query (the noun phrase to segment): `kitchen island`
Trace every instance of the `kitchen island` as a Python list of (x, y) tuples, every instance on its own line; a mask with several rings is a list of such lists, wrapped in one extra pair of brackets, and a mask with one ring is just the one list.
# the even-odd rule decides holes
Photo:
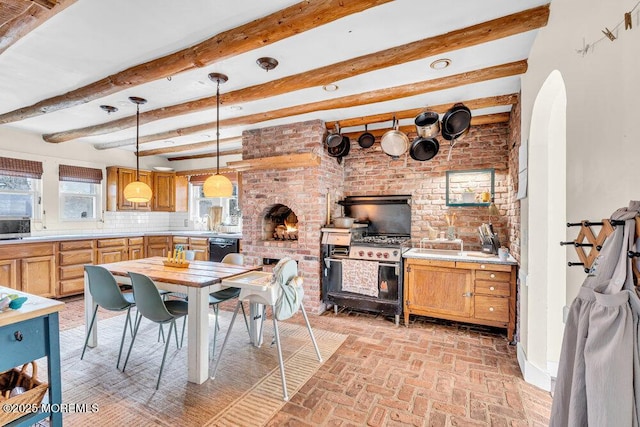
[(480, 252), (463, 252), (455, 250), (424, 249), (413, 248), (402, 254), (405, 259), (404, 316), (405, 325), (409, 326), (409, 319), (411, 314), (502, 328), (506, 328), (508, 341), (513, 341), (516, 322), (516, 290), (517, 262), (511, 255), (504, 262), (495, 255), (484, 254)]

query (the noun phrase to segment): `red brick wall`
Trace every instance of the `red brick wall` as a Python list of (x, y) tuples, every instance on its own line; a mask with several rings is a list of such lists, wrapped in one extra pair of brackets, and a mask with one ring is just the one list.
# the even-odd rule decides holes
[(494, 228), (499, 234), (501, 242), (506, 245), (510, 240), (507, 214), (509, 209), (510, 184), (508, 178), (508, 151), (509, 127), (507, 123), (479, 126), (473, 126), (463, 140), (459, 141), (453, 149), (451, 161), (447, 161), (449, 142), (439, 137), (440, 151), (432, 160), (422, 162), (413, 160), (408, 154), (396, 160), (382, 152), (379, 143), (368, 149), (362, 149), (354, 140), (349, 156), (345, 158), (345, 195), (412, 194), (412, 237), (415, 245), (422, 238), (427, 237), (427, 223), (439, 230), (446, 230), (445, 214), (455, 212), (457, 216), (456, 227), (459, 235), (465, 243), (465, 249), (477, 250), (481, 248), (477, 227), (484, 222), (490, 222), (486, 207), (446, 207), (446, 171), (495, 168), (495, 202), (501, 213), (500, 217), (491, 217)]
[[(342, 197), (343, 168), (323, 148), (325, 129), (324, 122), (316, 120), (281, 126), (271, 127), (243, 132), (243, 158), (248, 159), (306, 152), (316, 152), (321, 158), (321, 164), (316, 167), (248, 171), (242, 172), (242, 191), (240, 195), (240, 205), (243, 217), (243, 241), (242, 250), (248, 263), (255, 265), (262, 264), (263, 258), (281, 259), (287, 256), (298, 261), (299, 273), (304, 279), (305, 295), (305, 306), (309, 312), (319, 312), (323, 310), (321, 306), (321, 288), (320, 229), (326, 221), (327, 195), (330, 191), (334, 200)], [(298, 217), (299, 241), (269, 241), (263, 239), (263, 218), (274, 204), (282, 204), (291, 208)]]
[(509, 125), (510, 132), (508, 141), (509, 153), (509, 172), (508, 181), (510, 190), (508, 203), (506, 207), (509, 219), (508, 224), (510, 236), (509, 247), (512, 254), (519, 263), (520, 259), (520, 228), (521, 224), (520, 213), (520, 201), (516, 199), (518, 187), (518, 183), (519, 149), (521, 145), (521, 112), (520, 97), (518, 97), (518, 101), (512, 108)]

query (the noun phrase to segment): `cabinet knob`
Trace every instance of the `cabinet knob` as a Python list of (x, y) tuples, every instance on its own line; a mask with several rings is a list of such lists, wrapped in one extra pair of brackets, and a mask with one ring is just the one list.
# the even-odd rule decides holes
[(492, 308), (491, 306), (489, 309), (490, 312), (493, 312), (494, 310), (493, 306)]
[(493, 274), (490, 274), (490, 278), (495, 278), (495, 274), (491, 273)]
[(495, 289), (494, 285), (493, 287), (492, 285), (489, 289), (490, 291), (494, 291)]
[(481, 264), (480, 267), (481, 269), (485, 269), (487, 267), (483, 264)]
[(15, 331), (14, 334), (15, 339), (18, 341), (22, 341), (23, 339), (23, 333), (22, 335), (21, 331)]
[(465, 297), (472, 297), (473, 295), (473, 293), (471, 292), (465, 292), (467, 293), (463, 293), (462, 296)]

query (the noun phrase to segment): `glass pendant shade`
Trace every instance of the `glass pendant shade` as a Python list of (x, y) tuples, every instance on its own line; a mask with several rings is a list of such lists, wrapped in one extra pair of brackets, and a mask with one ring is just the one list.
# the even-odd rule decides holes
[(143, 182), (139, 181), (133, 181), (127, 185), (124, 189), (123, 193), (126, 200), (131, 202), (140, 203), (149, 202), (152, 197), (152, 191), (149, 185)]
[(203, 192), (206, 198), (213, 197), (217, 197), (230, 198), (233, 193), (233, 187), (232, 183), (228, 178), (223, 175), (217, 174), (208, 177), (205, 181), (203, 185)]

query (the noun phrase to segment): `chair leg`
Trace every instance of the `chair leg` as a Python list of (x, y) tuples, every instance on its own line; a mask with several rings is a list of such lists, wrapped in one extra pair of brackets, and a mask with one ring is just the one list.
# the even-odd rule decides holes
[(131, 322), (132, 324), (130, 315), (131, 305), (127, 310), (127, 314), (125, 324), (123, 330), (121, 341), (120, 345), (118, 358), (116, 367), (119, 368), (119, 364), (121, 359), (122, 351), (128, 324), (131, 330), (132, 329)]
[(159, 324), (159, 328), (157, 342), (160, 342), (160, 338), (162, 337), (162, 341), (164, 344), (165, 340), (164, 332), (163, 328), (163, 324)]
[(219, 329), (218, 316), (219, 312), (218, 311), (218, 304), (214, 304), (213, 307), (215, 318), (214, 326), (213, 345), (212, 354), (214, 359), (215, 359), (215, 355), (217, 338), (217, 333)]
[(85, 340), (83, 350), (81, 356), (81, 360), (82, 360), (85, 353), (88, 342), (89, 337), (91, 333), (97, 313), (98, 307), (98, 305), (96, 304), (93, 312), (92, 319), (89, 326)]
[(184, 316), (182, 332), (181, 337), (180, 345), (179, 349), (181, 349), (183, 346), (184, 336), (186, 325), (188, 315), (187, 317), (186, 315)]
[(219, 354), (216, 362), (214, 366), (213, 372), (211, 376), (211, 379), (215, 379), (215, 377), (220, 360), (223, 352), (226, 345), (232, 329), (234, 323), (239, 309), (240, 301), (238, 301), (238, 303), (235, 309), (228, 329)]
[(168, 334), (167, 340), (166, 340), (164, 352), (160, 369), (156, 386), (156, 390), (160, 389), (159, 388), (159, 385), (163, 371), (164, 366), (167, 352), (170, 341), (170, 337), (172, 329), (176, 332), (176, 344), (177, 342), (177, 328), (175, 323), (175, 319), (172, 319), (170, 324), (170, 328)]
[(251, 340), (251, 336), (249, 326), (248, 321), (244, 307), (243, 302), (239, 300), (242, 311), (243, 316), (247, 332), (249, 335), (250, 340)]
[[(283, 400), (288, 402), (288, 393), (287, 391), (285, 375), (283, 358), (282, 357), (281, 346), (277, 322), (275, 315), (273, 315), (274, 333), (278, 354), (279, 367), (280, 367), (281, 380), (283, 389)], [(271, 309), (275, 311), (273, 305)]]
[(307, 328), (311, 338), (319, 362), (322, 362), (322, 358), (319, 351), (314, 335), (310, 326), (306, 312), (302, 303), (300, 306), (304, 318), (306, 323)]
[(122, 372), (124, 372), (126, 368), (134, 342), (137, 335), (138, 330), (142, 317), (143, 316), (138, 313), (136, 323), (134, 330), (134, 331), (128, 352), (123, 366)]

